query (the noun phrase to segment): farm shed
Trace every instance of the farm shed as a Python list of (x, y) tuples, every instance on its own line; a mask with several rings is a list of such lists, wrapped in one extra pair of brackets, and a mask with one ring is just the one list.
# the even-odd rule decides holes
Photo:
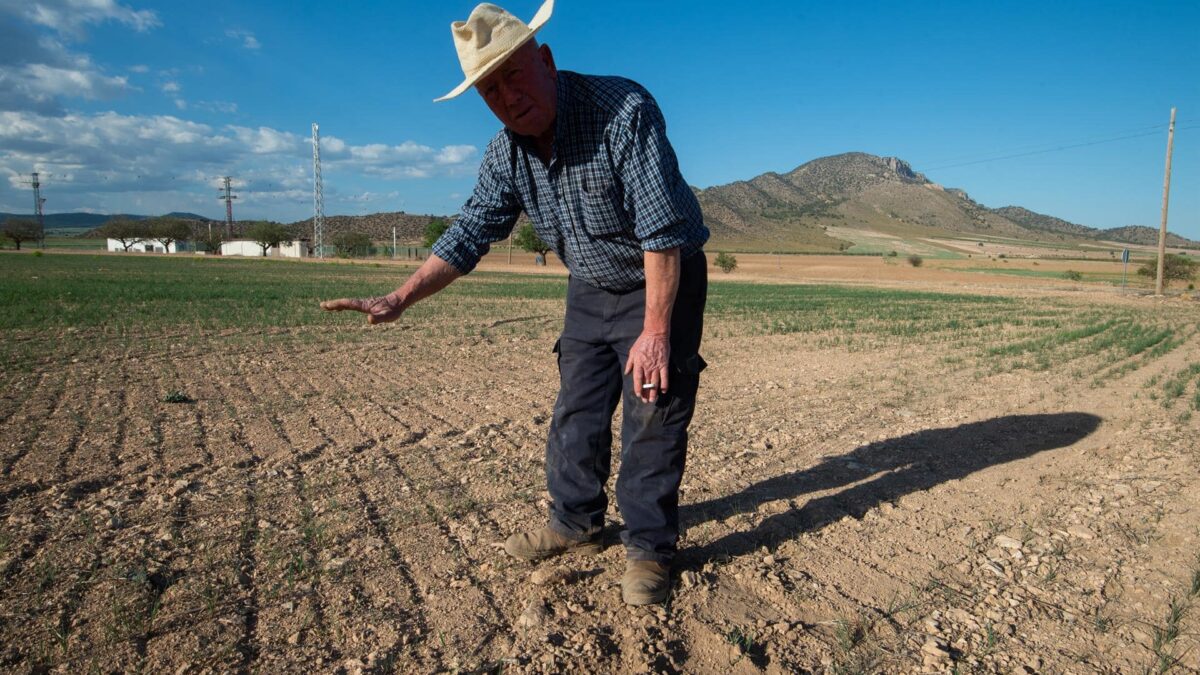
[[(262, 257), (262, 250), (259, 244), (252, 240), (236, 239), (221, 243), (221, 255), (230, 255), (254, 257)], [(267, 257), (301, 258), (310, 256), (308, 240), (299, 239), (292, 242), (281, 244), (277, 247), (270, 248), (267, 253)]]
[[(172, 242), (168, 247), (164, 247), (161, 242), (154, 240), (139, 240), (130, 246), (129, 252), (133, 252), (174, 253), (192, 250), (187, 241), (180, 241)], [(123, 252), (126, 250), (120, 240), (111, 238), (107, 239), (106, 250), (109, 251)]]

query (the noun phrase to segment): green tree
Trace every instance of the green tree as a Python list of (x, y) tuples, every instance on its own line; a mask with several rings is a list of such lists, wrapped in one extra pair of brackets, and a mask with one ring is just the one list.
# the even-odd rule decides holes
[(336, 249), (338, 257), (352, 257), (360, 255), (366, 255), (369, 251), (373, 243), (369, 235), (361, 232), (349, 231), (343, 231), (338, 233), (332, 238), (332, 242)]
[(433, 218), (427, 225), (425, 229), (423, 246), (427, 248), (432, 247), (435, 243), (449, 227), (449, 223), (443, 219), (439, 218)]
[(725, 252), (719, 252), (713, 263), (725, 273), (729, 273), (736, 269), (738, 264), (735, 256)]
[(99, 228), (99, 232), (102, 236), (119, 241), (123, 247), (124, 251), (128, 252), (133, 245), (152, 238), (149, 226), (146, 221), (117, 218), (107, 222)]
[(208, 227), (197, 235), (196, 240), (198, 247), (203, 247), (204, 250), (215, 255), (221, 255), (221, 247), (225, 239), (223, 223), (210, 223)]
[(526, 222), (518, 227), (517, 231), (513, 237), (513, 243), (524, 251), (530, 252), (544, 257), (550, 251), (550, 247), (541, 240), (531, 223)]
[(919, 255), (913, 254), (908, 257), (907, 259), (910, 265), (914, 267), (918, 267), (922, 266), (923, 262), (923, 258)]
[[(1164, 260), (1163, 283), (1164, 287), (1168, 286), (1170, 281), (1191, 281), (1196, 275), (1198, 263), (1183, 255), (1171, 254), (1166, 254)], [(1137, 275), (1156, 279), (1158, 260), (1156, 256), (1142, 265), (1137, 271)]]
[(38, 241), (41, 236), (41, 228), (37, 222), (29, 219), (11, 219), (5, 221), (0, 228), (0, 235), (14, 243), (17, 250), (20, 250), (22, 242), (29, 241)]
[(168, 252), (172, 243), (192, 239), (192, 229), (189, 223), (181, 219), (169, 217), (159, 217), (147, 222), (151, 238), (161, 244)]
[(269, 221), (254, 221), (246, 224), (245, 231), (247, 237), (255, 241), (262, 250), (262, 256), (266, 256), (270, 248), (277, 247), (281, 244), (292, 244), (292, 235), (282, 224)]

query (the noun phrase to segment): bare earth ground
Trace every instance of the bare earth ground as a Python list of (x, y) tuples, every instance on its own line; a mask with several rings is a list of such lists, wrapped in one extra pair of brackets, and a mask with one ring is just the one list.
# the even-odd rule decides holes
[[(1196, 598), (1200, 492), (1195, 418), (1150, 397), (1154, 382), (1200, 360), (1197, 307), (1181, 300), (1156, 305), (1180, 323), (1181, 346), (1099, 383), (1093, 377), (1121, 363), (1096, 354), (1040, 370), (995, 368), (976, 345), (912, 338), (867, 340), (836, 334), (753, 335), (731, 321), (711, 322), (703, 351), (707, 359), (683, 492), (685, 532), (673, 596), (665, 608), (629, 609), (619, 599), (622, 550), (531, 566), (506, 559), (496, 545), (512, 531), (542, 523), (546, 506), (541, 454), (558, 378), (550, 352), (562, 302), (546, 301), (517, 317), (465, 316), (486, 328), (514, 318), (525, 332), (497, 330), (470, 337), (430, 337), (407, 323), (372, 329), (333, 319), (327, 328), (291, 329), (267, 340), (173, 348), (168, 334), (150, 351), (117, 345), (89, 351), (86, 331), (63, 337), (53, 359), (29, 371), (4, 372), (0, 415), (0, 667), (16, 672), (448, 672), (1112, 672), (1200, 672), (1200, 602)], [(981, 280), (954, 272), (900, 269), (887, 283), (942, 286)], [(330, 339), (300, 357), (289, 334), (306, 330)], [(1114, 294), (1071, 292), (1069, 283), (1054, 296), (1089, 305)], [(770, 259), (746, 270), (752, 276), (771, 277)], [(192, 402), (164, 403), (166, 392), (185, 392)], [(980, 290), (1004, 291), (988, 277)]]

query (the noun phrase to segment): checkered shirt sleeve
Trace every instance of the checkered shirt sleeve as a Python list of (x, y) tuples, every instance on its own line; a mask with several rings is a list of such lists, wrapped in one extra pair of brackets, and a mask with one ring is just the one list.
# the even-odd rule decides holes
[(480, 260), (490, 249), (490, 244), (503, 239), (509, 235), (522, 210), (521, 203), (513, 189), (511, 179), (498, 155), (507, 152), (506, 145), (498, 135), (488, 146), (483, 159), (474, 191), (453, 223), (434, 244), (431, 252), (464, 274), (473, 270)]

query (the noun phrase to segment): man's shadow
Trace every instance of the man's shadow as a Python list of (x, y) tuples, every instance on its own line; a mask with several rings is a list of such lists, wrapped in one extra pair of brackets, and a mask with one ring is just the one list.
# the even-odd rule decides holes
[(859, 518), (879, 504), (965, 476), (982, 469), (1073, 444), (1093, 433), (1103, 420), (1098, 416), (1076, 412), (1068, 413), (1006, 416), (949, 428), (926, 430), (861, 446), (844, 455), (828, 458), (814, 467), (761, 481), (738, 493), (681, 507), (680, 518), (682, 528), (755, 511), (762, 504), (853, 484), (844, 490), (811, 500), (797, 508), (771, 516), (749, 531), (734, 532), (702, 546), (681, 549), (677, 563), (682, 569), (698, 567), (716, 557), (744, 555), (764, 546), (771, 549), (803, 532), (814, 531), (847, 515)]

